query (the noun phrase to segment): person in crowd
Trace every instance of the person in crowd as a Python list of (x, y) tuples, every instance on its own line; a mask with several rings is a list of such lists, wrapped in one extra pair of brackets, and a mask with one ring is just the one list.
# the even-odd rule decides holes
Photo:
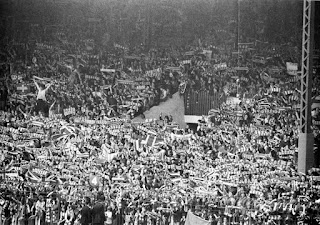
[(65, 217), (64, 224), (66, 225), (70, 225), (72, 224), (75, 217), (75, 214), (71, 204), (70, 202), (67, 207), (67, 209), (65, 213)]
[(44, 220), (45, 212), (45, 203), (44, 199), (42, 195), (40, 195), (35, 205), (36, 215), (35, 225), (39, 225), (43, 224)]
[(6, 84), (2, 84), (0, 87), (0, 110), (1, 110), (5, 111), (7, 106), (8, 96), (8, 90)]
[(80, 212), (81, 217), (80, 220), (80, 224), (83, 225), (89, 225), (92, 221), (92, 217), (90, 205), (90, 199), (89, 197), (85, 197), (83, 201), (84, 204)]
[(103, 225), (106, 220), (105, 213), (105, 205), (104, 200), (105, 202), (105, 198), (103, 194), (104, 193), (99, 193), (98, 197), (97, 195), (97, 200), (96, 204), (93, 205), (92, 210), (92, 224), (95, 225)]
[(51, 87), (52, 83), (51, 83), (46, 87), (42, 84), (38, 84), (36, 80), (34, 78), (33, 80), (38, 92), (37, 93), (37, 100), (35, 110), (36, 113), (42, 112), (44, 115), (48, 116), (49, 112), (49, 109), (46, 97), (46, 94), (50, 87)]

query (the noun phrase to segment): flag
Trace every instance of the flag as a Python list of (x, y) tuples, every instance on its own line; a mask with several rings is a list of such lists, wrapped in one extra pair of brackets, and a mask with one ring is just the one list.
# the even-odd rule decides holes
[(207, 225), (211, 224), (210, 221), (205, 220), (200, 217), (199, 217), (195, 215), (190, 211), (188, 211), (187, 216), (185, 223), (185, 225)]
[(40, 182), (42, 179), (32, 172), (28, 171), (27, 172), (25, 175), (27, 181), (32, 182)]
[(141, 144), (144, 144), (148, 146), (155, 146), (164, 142), (164, 139), (160, 137), (159, 138), (156, 134), (152, 133), (149, 133), (146, 138), (146, 139), (141, 141)]
[(17, 87), (17, 92), (20, 94), (26, 94), (30, 92), (30, 90), (29, 86), (23, 84), (18, 86)]
[(294, 75), (293, 76), (297, 75), (298, 69), (298, 63), (286, 62), (287, 73), (290, 75)]

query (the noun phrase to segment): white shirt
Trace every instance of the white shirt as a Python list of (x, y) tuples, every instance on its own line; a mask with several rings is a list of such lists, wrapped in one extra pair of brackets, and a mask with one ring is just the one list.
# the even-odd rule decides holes
[(37, 96), (37, 100), (41, 100), (39, 99), (46, 101), (46, 97), (45, 96), (46, 92), (45, 88), (44, 90), (39, 90)]

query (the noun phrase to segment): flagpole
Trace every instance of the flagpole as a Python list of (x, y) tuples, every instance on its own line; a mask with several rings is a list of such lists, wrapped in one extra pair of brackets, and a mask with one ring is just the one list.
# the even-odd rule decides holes
[(240, 53), (239, 49), (240, 33), (240, 0), (238, 0), (237, 5), (238, 10), (237, 11), (237, 46), (238, 54), (238, 58), (237, 62), (239, 68), (240, 65)]
[[(239, 48), (240, 34), (240, 0), (238, 0), (237, 5), (238, 10), (237, 11), (237, 39), (238, 39), (237, 42), (238, 57), (237, 62), (239, 68), (240, 66), (240, 52)], [(239, 92), (240, 80), (239, 83), (237, 79), (237, 94), (236, 98), (237, 97), (239, 96)], [(240, 74), (240, 70), (239, 69), (238, 74)], [(239, 77), (238, 80), (240, 77), (239, 75)]]

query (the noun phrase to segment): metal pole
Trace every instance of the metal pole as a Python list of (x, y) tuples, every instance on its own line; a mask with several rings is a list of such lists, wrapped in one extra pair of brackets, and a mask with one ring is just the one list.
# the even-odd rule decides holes
[[(239, 48), (240, 34), (240, 0), (238, 0), (237, 3), (237, 17), (238, 15), (237, 20), (237, 54), (238, 52), (237, 57), (238, 55), (237, 62), (237, 66), (240, 67), (240, 52)], [(240, 84), (237, 80), (237, 95), (236, 97), (240, 96), (239, 95), (239, 86)], [(240, 69), (238, 72), (239, 77), (238, 75), (239, 79), (240, 77)]]
[(237, 46), (238, 56), (238, 60), (237, 62), (239, 68), (240, 65), (240, 53), (239, 49), (240, 35), (240, 0), (238, 0), (237, 5), (238, 10), (237, 13)]
[(301, 77), (301, 94), (300, 117), (300, 130), (298, 148), (298, 171), (304, 173), (314, 165), (313, 149), (314, 141), (314, 136), (311, 127), (311, 100), (312, 90), (313, 60), (313, 53), (314, 31), (314, 7), (315, 5), (313, 0), (304, 0), (303, 4), (303, 25), (302, 48), (302, 54)]

